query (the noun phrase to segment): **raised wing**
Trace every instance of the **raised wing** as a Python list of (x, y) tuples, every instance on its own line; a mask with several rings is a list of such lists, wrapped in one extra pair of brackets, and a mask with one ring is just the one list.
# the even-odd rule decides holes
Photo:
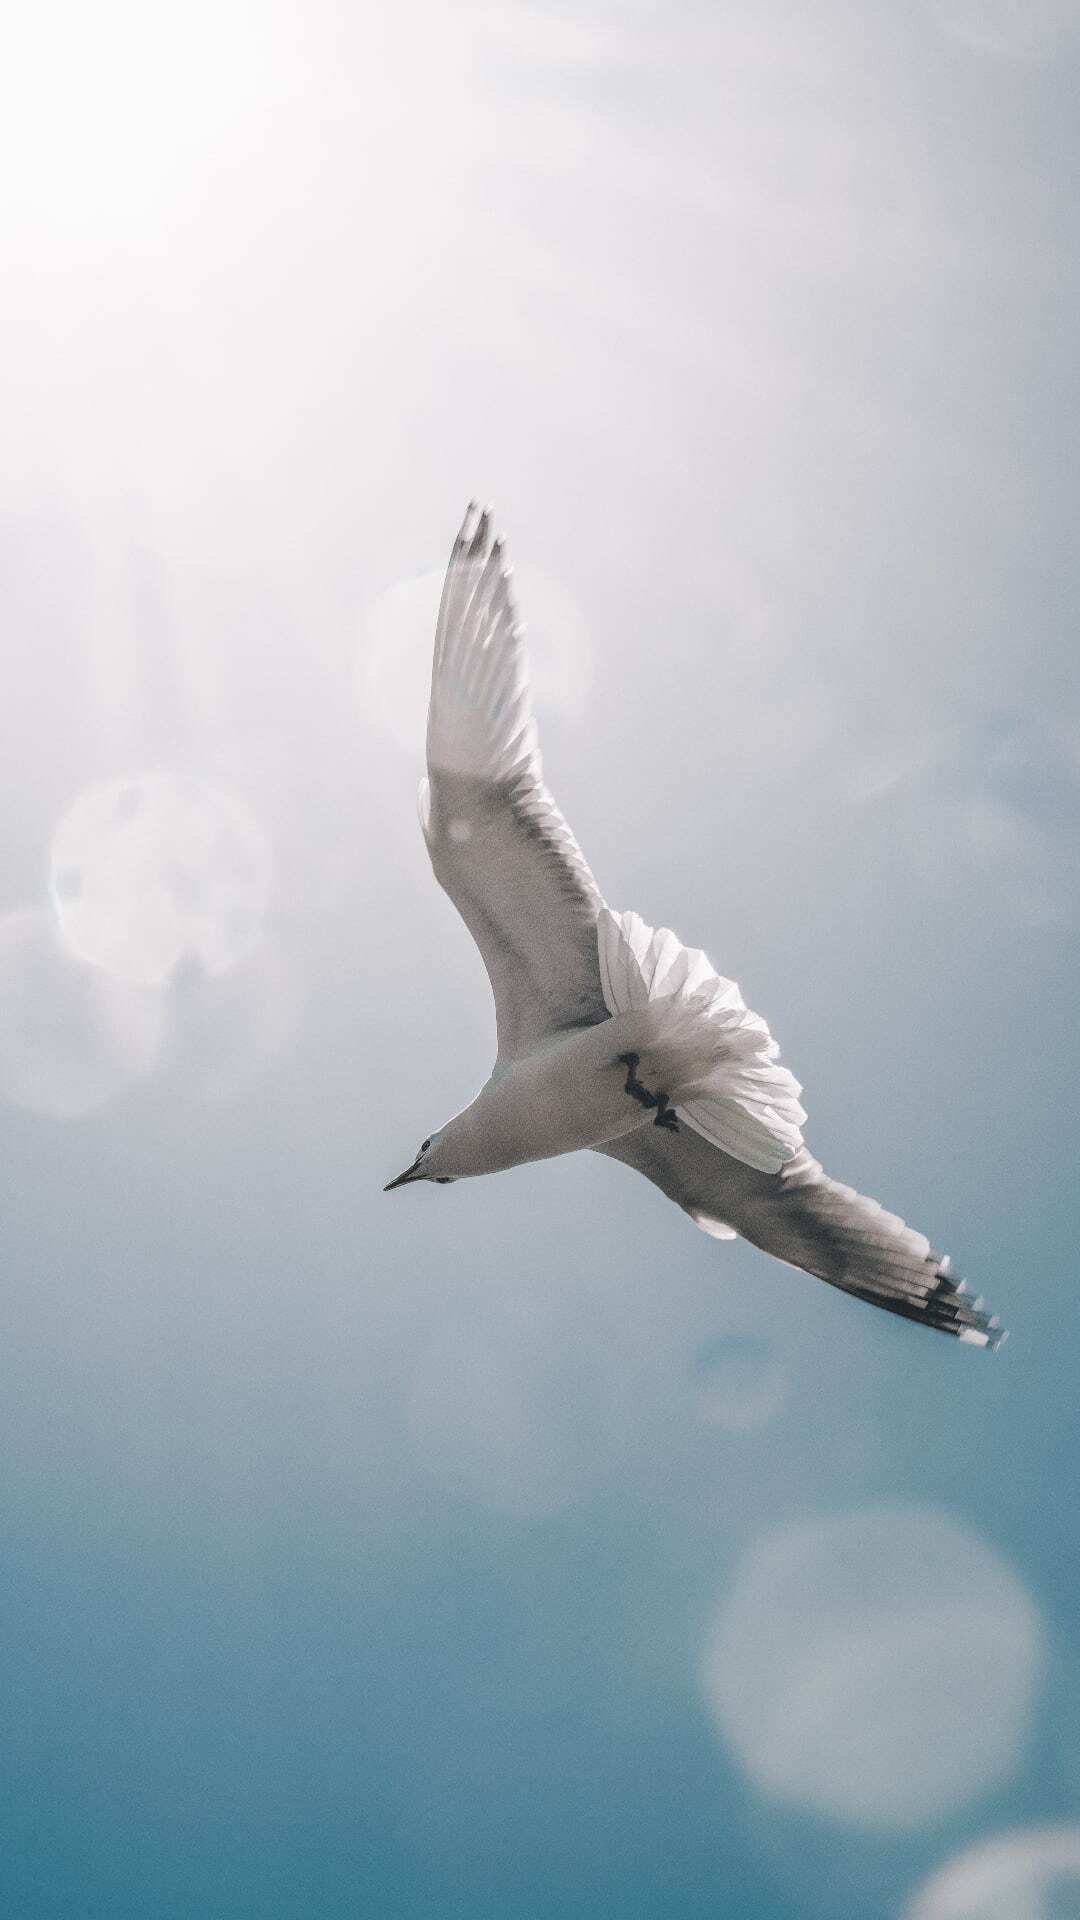
[(734, 1230), (759, 1248), (870, 1303), (975, 1344), (995, 1347), (1005, 1337), (999, 1322), (949, 1274), (949, 1258), (931, 1251), (929, 1241), (872, 1200), (830, 1179), (805, 1147), (776, 1173), (760, 1173), (714, 1147), (699, 1134), (683, 1127), (675, 1134), (647, 1126), (596, 1149), (643, 1172), (705, 1230), (724, 1238)]
[(420, 818), (435, 874), (461, 914), (481, 951), (495, 997), (499, 1058), (517, 1058), (546, 1034), (595, 1023), (607, 1016), (599, 972), (596, 919), (603, 902), (585, 858), (542, 780), (540, 756), (527, 681), (522, 630), (517, 621), (501, 539), (491, 540), (489, 514), (470, 506), (451, 555), (437, 624), (427, 739), (428, 778), (420, 787)]

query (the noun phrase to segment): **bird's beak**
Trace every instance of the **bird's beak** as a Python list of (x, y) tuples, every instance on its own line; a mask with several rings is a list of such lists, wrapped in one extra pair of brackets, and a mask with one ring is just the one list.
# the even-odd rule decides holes
[(419, 1162), (419, 1157), (412, 1165), (385, 1186), (383, 1191), (387, 1192), (409, 1182), (418, 1176)]

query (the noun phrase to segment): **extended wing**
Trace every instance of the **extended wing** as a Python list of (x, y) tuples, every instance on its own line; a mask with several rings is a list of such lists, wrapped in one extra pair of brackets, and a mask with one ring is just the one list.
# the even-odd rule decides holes
[(420, 817), (435, 875), (460, 912), (481, 951), (495, 997), (499, 1058), (519, 1057), (545, 1035), (607, 1018), (599, 971), (595, 920), (604, 902), (578, 845), (542, 780), (540, 756), (527, 681), (522, 630), (517, 622), (501, 540), (491, 541), (489, 515), (470, 507), (451, 554), (436, 631), (427, 741), (428, 778), (420, 789)]
[(639, 1170), (708, 1232), (727, 1238), (733, 1229), (759, 1248), (872, 1304), (980, 1345), (996, 1346), (1005, 1337), (998, 1322), (949, 1275), (949, 1258), (931, 1251), (929, 1241), (875, 1202), (830, 1179), (805, 1147), (777, 1173), (757, 1172), (713, 1146), (698, 1133), (682, 1127), (677, 1135), (647, 1126), (596, 1149)]

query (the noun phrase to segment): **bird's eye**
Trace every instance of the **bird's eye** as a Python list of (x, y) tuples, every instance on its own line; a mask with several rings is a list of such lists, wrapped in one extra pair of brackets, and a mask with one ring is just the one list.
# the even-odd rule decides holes
[(422, 1142), (420, 1151), (422, 1153), (429, 1149), (431, 1144), (430, 1137)]

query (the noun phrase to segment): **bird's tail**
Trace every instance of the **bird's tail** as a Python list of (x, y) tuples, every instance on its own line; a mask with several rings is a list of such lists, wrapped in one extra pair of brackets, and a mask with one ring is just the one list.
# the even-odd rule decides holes
[(722, 1030), (707, 1019), (707, 1003), (698, 997), (685, 998), (675, 994), (659, 995), (643, 1007), (624, 1011), (615, 1029), (620, 1049), (633, 1052), (638, 1063), (634, 1076), (653, 1093), (666, 1092), (670, 1105), (677, 1106), (702, 1094), (731, 1059), (729, 1048)]
[(799, 1103), (800, 1085), (778, 1061), (779, 1050), (764, 1020), (747, 1008), (735, 983), (718, 975), (700, 950), (687, 949), (667, 928), (655, 932), (633, 913), (618, 915), (604, 907), (598, 918), (598, 949), (605, 1000), (612, 1014), (634, 1013), (647, 1019), (649, 1068), (682, 1121), (736, 1159), (759, 1170), (775, 1172), (801, 1149), (804, 1111)]

